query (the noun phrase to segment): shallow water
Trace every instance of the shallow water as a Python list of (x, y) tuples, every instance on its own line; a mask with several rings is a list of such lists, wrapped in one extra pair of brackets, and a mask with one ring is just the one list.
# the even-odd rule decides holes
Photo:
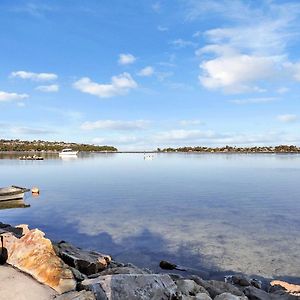
[(300, 216), (300, 155), (292, 154), (275, 155), (271, 154), (157, 154), (153, 160), (143, 160), (143, 154), (90, 154), (80, 155), (78, 159), (63, 160), (54, 155), (43, 161), (19, 161), (14, 155), (0, 155), (0, 186), (17, 185), (29, 187), (38, 186), (42, 192), (36, 199), (28, 193), (24, 201), (32, 207), (4, 210), (0, 210), (0, 221), (12, 224), (28, 223), (33, 227), (39, 227), (52, 239), (70, 241), (79, 246), (94, 249), (112, 255), (115, 259), (157, 269), (160, 259), (167, 259), (190, 267), (223, 272), (241, 272), (258, 276), (271, 277), (292, 276), (297, 282), (300, 278)]

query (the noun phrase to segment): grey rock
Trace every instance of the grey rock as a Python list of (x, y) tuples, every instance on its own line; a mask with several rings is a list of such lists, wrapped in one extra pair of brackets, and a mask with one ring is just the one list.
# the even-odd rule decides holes
[(89, 291), (87, 291), (83, 290), (85, 291), (75, 292), (71, 292), (60, 295), (55, 297), (54, 300), (96, 300), (96, 299), (93, 293)]
[(194, 296), (199, 293), (206, 293), (208, 296), (209, 294), (205, 289), (205, 288), (197, 284), (194, 280), (186, 279), (180, 279), (176, 281), (177, 288), (177, 292), (178, 294), (180, 293), (187, 296)]
[(207, 280), (209, 281), (204, 280), (197, 276), (191, 276), (191, 280), (192, 279), (199, 285), (205, 288), (208, 292), (210, 296), (210, 297), (215, 298), (216, 296), (226, 292), (238, 296), (244, 296), (244, 293), (234, 286), (232, 284), (220, 281), (212, 280)]
[(214, 300), (246, 300), (249, 299), (245, 296), (238, 296), (228, 293), (223, 293), (219, 295), (214, 298)]
[(117, 274), (115, 275), (110, 275), (100, 276), (94, 279), (88, 279), (81, 282), (81, 288), (88, 290), (93, 291), (96, 296), (96, 299), (106, 300), (110, 299), (117, 300), (169, 300), (175, 295), (177, 287), (171, 278), (165, 274)]
[(195, 297), (195, 300), (212, 300), (212, 299), (208, 294), (204, 293), (197, 293)]
[(142, 269), (135, 267), (117, 267), (115, 268), (109, 268), (99, 273), (99, 275), (103, 276), (104, 275), (124, 274), (149, 274), (148, 272)]
[(74, 276), (77, 281), (84, 281), (82, 280), (87, 279), (87, 275), (86, 275), (82, 273), (78, 270), (76, 268), (70, 267), (71, 270)]
[(83, 250), (63, 241), (55, 245), (54, 249), (55, 249), (57, 255), (67, 264), (72, 267), (78, 269), (82, 273), (88, 275), (92, 274), (97, 273), (102, 270), (106, 269), (111, 259), (108, 255), (104, 255), (98, 252), (90, 251)]

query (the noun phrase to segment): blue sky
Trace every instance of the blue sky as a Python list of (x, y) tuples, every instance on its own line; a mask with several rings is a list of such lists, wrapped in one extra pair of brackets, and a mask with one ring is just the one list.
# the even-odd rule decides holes
[(114, 145), (121, 149), (154, 149), (158, 147), (193, 145), (215, 146), (224, 145), (251, 145), (300, 144), (299, 122), (300, 60), (300, 1), (181, 0), (133, 1), (102, 0), (76, 1), (67, 0), (37, 1), (23, 1), (1, 0), (0, 5), (0, 35), (1, 39), (0, 56), (0, 138), (59, 140), (85, 143)]

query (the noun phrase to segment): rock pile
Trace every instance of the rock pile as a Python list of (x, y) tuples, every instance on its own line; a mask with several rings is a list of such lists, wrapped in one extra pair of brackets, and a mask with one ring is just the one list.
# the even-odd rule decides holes
[(260, 281), (239, 275), (227, 276), (225, 281), (205, 280), (197, 276), (186, 278), (176, 274), (154, 274), (146, 269), (141, 269), (131, 264), (125, 264), (113, 261), (110, 256), (97, 252), (83, 250), (63, 241), (55, 244), (45, 237), (43, 232), (37, 229), (29, 230), (26, 225), (14, 227), (0, 223), (0, 234), (4, 236), (4, 245), (8, 251), (8, 263), (32, 276), (38, 281), (53, 288), (57, 292), (55, 300), (162, 300), (273, 300), (292, 300), (299, 299), (300, 286), (294, 285), (280, 281), (273, 281), (268, 288), (263, 289)]

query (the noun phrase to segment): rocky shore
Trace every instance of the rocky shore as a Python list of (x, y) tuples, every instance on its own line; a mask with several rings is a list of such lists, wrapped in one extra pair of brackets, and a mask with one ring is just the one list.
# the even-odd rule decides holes
[(280, 299), (287, 300), (300, 299), (300, 286), (281, 281), (274, 280), (263, 285), (261, 281), (241, 275), (227, 276), (223, 281), (207, 280), (195, 275), (184, 276), (173, 273), (164, 273), (154, 274), (150, 270), (139, 268), (129, 263), (116, 262), (108, 255), (93, 251), (83, 250), (64, 241), (52, 242), (46, 238), (44, 233), (37, 229), (29, 229), (27, 225), (21, 225), (14, 227), (0, 222), (0, 234), (3, 238), (3, 246), (6, 250), (0, 249), (0, 255), (4, 256), (7, 249), (6, 265), (0, 266), (0, 299), (13, 300), (33, 299), (45, 300), (49, 299), (64, 300), (133, 300), (143, 299), (164, 300), (213, 300), (272, 300)]

